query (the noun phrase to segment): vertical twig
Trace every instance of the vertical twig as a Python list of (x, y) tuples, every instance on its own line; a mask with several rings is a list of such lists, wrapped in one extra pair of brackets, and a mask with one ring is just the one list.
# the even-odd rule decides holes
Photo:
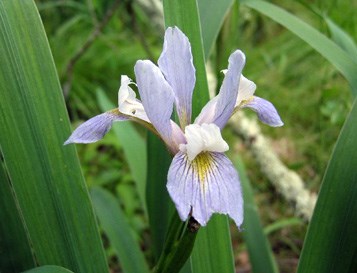
[(153, 61), (154, 60), (153, 55), (147, 42), (144, 35), (139, 27), (136, 19), (135, 12), (133, 8), (133, 3), (132, 1), (128, 1), (127, 5), (127, 9), (130, 16), (131, 22), (131, 24), (135, 33), (136, 33), (139, 40), (141, 44), (149, 59)]
[(112, 5), (107, 11), (104, 16), (103, 18), (97, 25), (89, 36), (86, 41), (83, 45), (72, 57), (69, 61), (66, 68), (66, 80), (64, 84), (63, 85), (63, 93), (65, 98), (67, 98), (69, 94), (72, 85), (73, 75), (73, 71), (74, 67), (77, 62), (89, 48), (100, 34), (104, 28), (113, 16), (120, 3), (120, 0), (116, 0)]

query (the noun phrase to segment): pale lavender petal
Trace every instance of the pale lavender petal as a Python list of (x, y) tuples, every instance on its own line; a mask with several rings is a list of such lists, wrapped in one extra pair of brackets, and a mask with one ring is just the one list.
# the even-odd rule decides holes
[(174, 157), (169, 170), (167, 188), (172, 199), (182, 220), (186, 221), (192, 209), (192, 216), (203, 226), (205, 226), (213, 213), (217, 213), (228, 214), (235, 222), (239, 228), (243, 221), (243, 201), (241, 188), (238, 174), (231, 162), (223, 153), (209, 152), (203, 153), (197, 156), (194, 161), (189, 161), (185, 153), (180, 152)]
[(191, 51), (191, 47), (188, 39), (180, 29), (176, 27), (170, 27), (166, 30), (165, 35), (163, 51), (158, 61), (158, 64), (166, 79), (172, 88), (175, 95), (175, 102), (182, 129), (191, 122), (192, 95), (195, 84), (195, 70)]
[(242, 108), (249, 108), (255, 111), (262, 122), (270, 126), (275, 127), (279, 127), (284, 125), (276, 109), (273, 104), (266, 100), (259, 97), (254, 96), (252, 100), (242, 106)]
[(236, 50), (229, 58), (229, 65), (219, 93), (217, 96), (207, 103), (207, 104), (196, 119), (194, 123), (200, 124), (205, 123), (214, 123), (222, 129), (225, 125), (232, 114), (234, 109), (237, 98), (241, 73), (245, 63), (245, 55), (240, 50)]
[(124, 116), (120, 114), (118, 110), (112, 110), (96, 116), (90, 119), (82, 124), (77, 128), (75, 130), (69, 138), (64, 144), (65, 145), (72, 143), (90, 143), (95, 142), (103, 138), (105, 134), (109, 131), (112, 126), (112, 123), (116, 121), (123, 121), (129, 119)]
[[(171, 86), (166, 81), (159, 68), (150, 61), (146, 60), (139, 60), (136, 64), (134, 68), (139, 92), (143, 106), (149, 119), (167, 145), (169, 146), (172, 151), (178, 151), (178, 146), (184, 138), (183, 133), (180, 129), (175, 128), (177, 125), (170, 120), (171, 115), (173, 110), (174, 96)], [(172, 133), (174, 129), (176, 133)], [(180, 130), (182, 135), (180, 138)]]

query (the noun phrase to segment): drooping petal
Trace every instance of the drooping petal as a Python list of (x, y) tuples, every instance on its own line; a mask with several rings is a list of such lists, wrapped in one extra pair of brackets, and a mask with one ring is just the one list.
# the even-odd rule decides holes
[(216, 97), (209, 101), (196, 119), (194, 123), (200, 124), (205, 123), (214, 123), (221, 129), (224, 127), (231, 115), (232, 115), (237, 98), (241, 73), (245, 63), (245, 55), (240, 50), (236, 50), (229, 58), (229, 65), (219, 93)]
[(116, 109), (103, 113), (92, 118), (82, 124), (77, 128), (75, 130), (64, 144), (65, 145), (72, 143), (90, 143), (95, 142), (103, 138), (105, 134), (109, 131), (112, 126), (112, 123), (116, 121), (123, 121), (129, 119), (123, 115)]
[(156, 129), (162, 138), (172, 151), (178, 151), (178, 146), (184, 138), (183, 133), (177, 125), (170, 120), (171, 115), (173, 110), (174, 96), (171, 86), (166, 81), (159, 68), (150, 61), (146, 60), (141, 60), (136, 63), (134, 68), (139, 92), (143, 106), (150, 121)]
[(279, 127), (284, 125), (276, 109), (273, 104), (266, 100), (259, 97), (253, 96), (253, 99), (249, 100), (247, 103), (242, 105), (242, 108), (249, 108), (256, 112), (258, 116), (259, 119), (264, 123), (270, 126), (275, 127)]
[(238, 174), (231, 162), (223, 153), (210, 152), (202, 153), (196, 157), (194, 161), (189, 161), (185, 153), (180, 152), (174, 157), (169, 170), (167, 188), (182, 220), (185, 221), (191, 212), (194, 218), (203, 226), (205, 226), (213, 213), (217, 213), (228, 214), (235, 222), (238, 227), (243, 223), (243, 201), (241, 188)]
[(183, 32), (178, 27), (168, 27), (165, 33), (163, 51), (158, 61), (158, 64), (166, 79), (172, 88), (175, 96), (175, 102), (180, 122), (181, 128), (183, 128), (191, 122), (192, 95), (195, 84), (195, 70), (191, 50), (190, 42)]

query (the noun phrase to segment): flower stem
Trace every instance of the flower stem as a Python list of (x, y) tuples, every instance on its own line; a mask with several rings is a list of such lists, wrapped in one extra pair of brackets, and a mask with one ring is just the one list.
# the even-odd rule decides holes
[(196, 236), (200, 226), (196, 220), (192, 216), (187, 222), (182, 222), (176, 212), (172, 218), (168, 232), (166, 238), (163, 250), (157, 264), (153, 269), (153, 273), (164, 273), (168, 272), (172, 273), (179, 272), (189, 257), (192, 251), (194, 244)]

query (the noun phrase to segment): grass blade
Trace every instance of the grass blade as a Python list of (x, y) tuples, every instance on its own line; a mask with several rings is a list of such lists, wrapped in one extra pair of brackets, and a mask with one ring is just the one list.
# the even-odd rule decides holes
[(22, 273), (73, 273), (73, 272), (69, 270), (62, 267), (50, 265), (45, 265), (40, 267), (34, 268)]
[(106, 261), (93, 210), (81, 171), (74, 146), (63, 146), (63, 142), (70, 134), (70, 127), (61, 90), (53, 61), (44, 30), (34, 2), (30, 0), (2, 0), (0, 4), (0, 58), (2, 62), (0, 69), (0, 125), (1, 129), (0, 143), (8, 173), (23, 216), (37, 261), (39, 265), (50, 264), (63, 266), (77, 273), (94, 273), (108, 272)]
[(114, 248), (119, 259), (120, 264), (122, 267), (124, 273), (142, 273), (149, 272), (148, 266), (138, 244), (133, 237), (130, 225), (126, 220), (126, 217), (123, 212), (114, 196), (109, 192), (98, 187), (93, 187), (90, 192), (93, 204), (100, 223), (111, 244)]
[[(146, 181), (147, 156), (146, 145), (144, 138), (140, 136), (138, 132), (130, 122), (122, 122), (113, 124), (113, 129), (118, 138), (123, 145), (122, 146), (132, 174), (137, 186), (138, 193), (145, 210), (146, 212), (146, 199), (145, 195)], [(115, 108), (116, 106), (112, 104), (108, 98), (102, 90), (98, 90), (97, 94), (99, 106), (103, 112)]]
[[(1, 233), (0, 242), (0, 272), (16, 273), (34, 267), (35, 263), (28, 240), (15, 199), (7, 174), (0, 160), (0, 235)], [(1, 159), (1, 152), (0, 157)]]
[(234, 161), (236, 167), (239, 172), (240, 180), (243, 188), (244, 204), (244, 217), (243, 230), (242, 234), (248, 250), (250, 262), (254, 273), (274, 273), (279, 271), (275, 260), (268, 240), (264, 233), (260, 220), (257, 207), (254, 201), (253, 191), (251, 187), (250, 182), (246, 174), (244, 165), (240, 158), (236, 157)]
[(241, 3), (265, 15), (285, 27), (307, 43), (324, 57), (339, 70), (341, 74), (345, 77), (351, 86), (353, 95), (357, 95), (357, 63), (353, 62), (349, 55), (331, 40), (314, 28), (290, 13), (271, 3), (260, 0), (243, 0)]
[(159, 258), (160, 254), (162, 251), (165, 240), (165, 236), (169, 225), (170, 218), (174, 211), (173, 205), (166, 188), (168, 170), (172, 159), (163, 143), (156, 136), (151, 133), (148, 133), (148, 139), (147, 143), (148, 151), (148, 172), (146, 194), (147, 205), (149, 217), (150, 229), (153, 242), (153, 248), (156, 258)]
[(337, 25), (330, 19), (327, 17), (324, 18), (329, 28), (332, 38), (336, 44), (338, 44), (342, 49), (346, 51), (347, 54), (352, 58), (355, 63), (357, 63), (357, 46), (351, 37), (342, 29)]
[(298, 269), (298, 273), (346, 272), (353, 272), (357, 267), (356, 251), (357, 241), (356, 231), (357, 221), (357, 174), (356, 169), (357, 155), (356, 151), (357, 147), (357, 100), (355, 100), (353, 107), (348, 118), (343, 127), (326, 171), (322, 184), (313, 216), (308, 229), (303, 248)]
[(197, 0), (198, 4), (200, 19), (202, 26), (202, 31), (203, 45), (206, 59), (208, 58), (223, 23), (225, 17), (235, 0), (222, 0), (218, 1), (214, 0)]

